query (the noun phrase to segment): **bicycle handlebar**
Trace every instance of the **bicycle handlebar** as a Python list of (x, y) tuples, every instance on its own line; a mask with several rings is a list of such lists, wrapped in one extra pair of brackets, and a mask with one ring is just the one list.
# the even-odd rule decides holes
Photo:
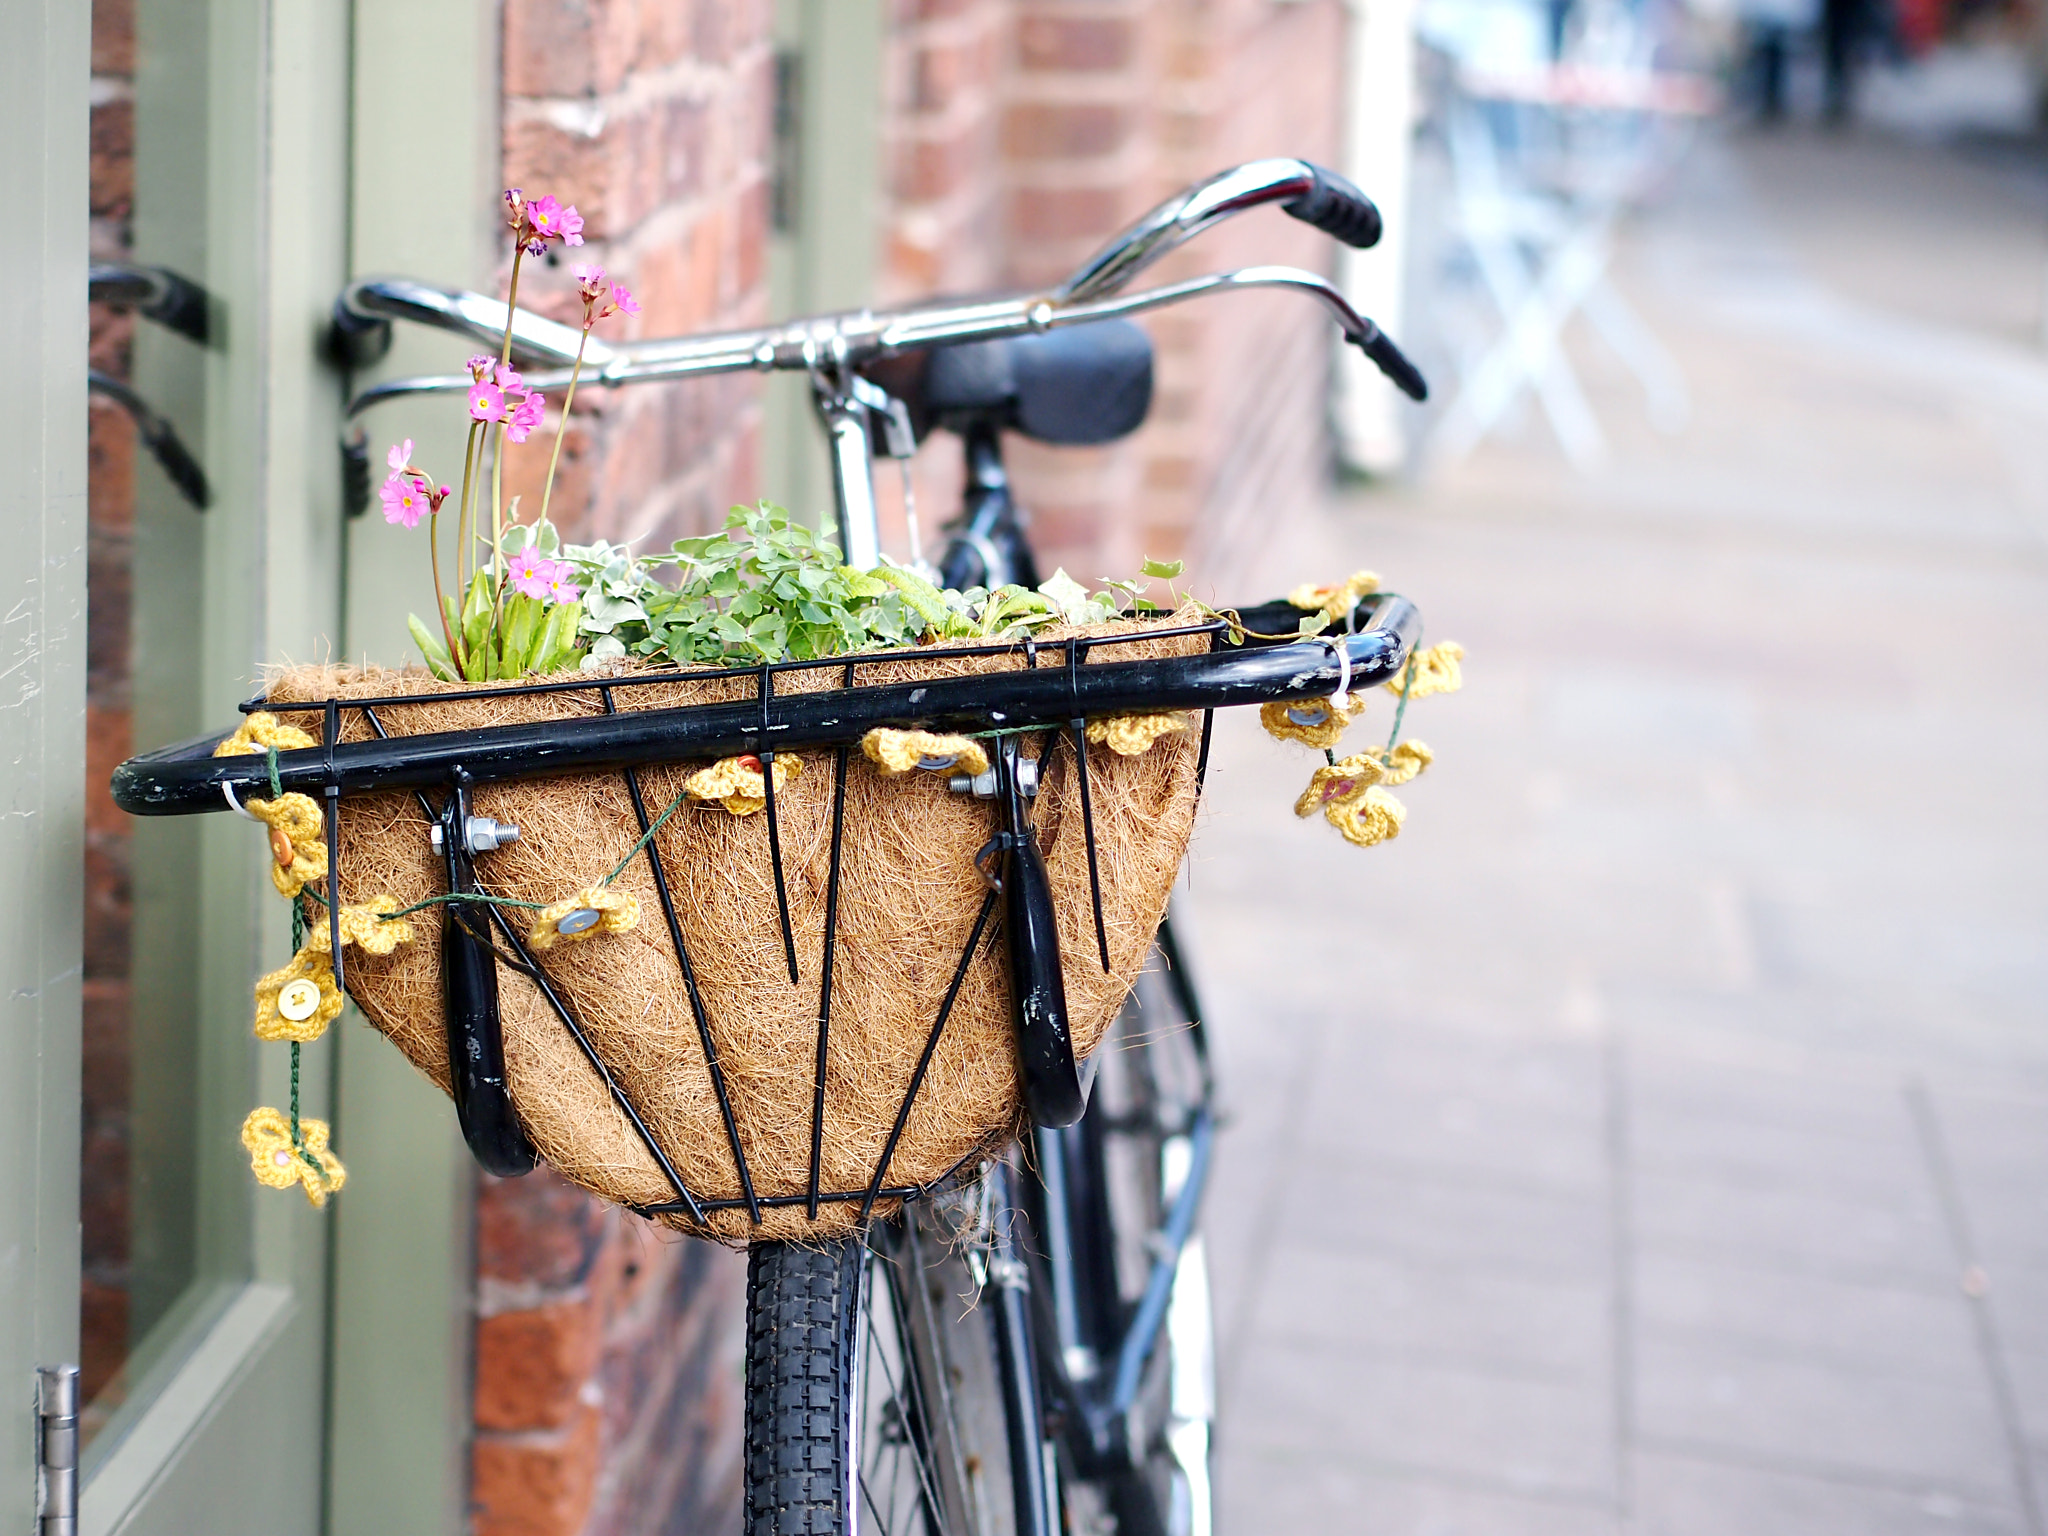
[[(1278, 286), (1309, 292), (1329, 308), (1346, 334), (1405, 392), (1419, 400), (1427, 393), (1421, 376), (1394, 344), (1326, 281), (1311, 273), (1284, 267), (1252, 267), (1117, 297), (1138, 273), (1210, 226), (1247, 209), (1276, 201), (1289, 213), (1358, 246), (1377, 240), (1381, 222), (1374, 206), (1344, 179), (1302, 160), (1274, 159), (1235, 167), (1164, 202), (1105, 246), (1067, 282), (1047, 292), (810, 317), (764, 328), (610, 344), (524, 310), (510, 315), (513, 354), (523, 365), (553, 368), (527, 381), (539, 388), (563, 387), (581, 341), (585, 380), (607, 386), (747, 370), (786, 370), (841, 377), (874, 360), (925, 347), (995, 339), (1140, 312), (1223, 289)], [(337, 331), (355, 337), (394, 318), (413, 320), (497, 346), (507, 327), (508, 307), (496, 298), (401, 279), (375, 278), (351, 282), (336, 303)], [(472, 382), (465, 374), (396, 379), (362, 391), (347, 406), (350, 417), (380, 402), (406, 395), (463, 391)]]

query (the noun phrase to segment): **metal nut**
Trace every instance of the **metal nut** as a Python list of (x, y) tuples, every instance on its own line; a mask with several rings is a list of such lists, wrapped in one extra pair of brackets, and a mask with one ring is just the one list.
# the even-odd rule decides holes
[[(470, 853), (479, 854), (491, 851), (519, 838), (521, 830), (515, 825), (499, 823), (487, 816), (472, 815), (467, 818), (464, 840)], [(429, 827), (430, 849), (438, 856), (443, 852), (442, 825), (437, 822)]]

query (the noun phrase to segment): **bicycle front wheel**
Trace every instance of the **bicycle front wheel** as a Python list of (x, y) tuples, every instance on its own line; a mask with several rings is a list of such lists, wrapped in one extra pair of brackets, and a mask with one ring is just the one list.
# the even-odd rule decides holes
[(1035, 1473), (1045, 1466), (1027, 1345), (1011, 1348), (1000, 1260), (991, 1272), (990, 1250), (948, 1242), (945, 1213), (915, 1206), (896, 1221), (823, 1247), (771, 1242), (750, 1249), (746, 1401), (745, 1536), (1036, 1536), (1049, 1528), (1041, 1513), (1048, 1501), (1038, 1476), (1012, 1479), (1013, 1458)]

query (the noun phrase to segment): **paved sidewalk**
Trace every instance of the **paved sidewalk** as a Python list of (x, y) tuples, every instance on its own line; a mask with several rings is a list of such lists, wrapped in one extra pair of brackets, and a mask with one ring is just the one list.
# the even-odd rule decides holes
[(2037, 346), (2045, 205), (2012, 180), (1929, 152), (1801, 139), (1705, 145), (1673, 198), (1628, 237), (1619, 280), (1687, 372), (1695, 414), (1674, 438), (1652, 432), (1628, 380), (1581, 336), (1573, 344), (1615, 455), (1595, 477), (1568, 472), (1539, 422), (1416, 490), (1355, 496), (1329, 520), (1324, 547), (1267, 582), (1375, 567), (1422, 601), (1432, 635), (1467, 645), (1466, 692), (1413, 706), (1410, 729), (1438, 750), (1398, 843), (1362, 852), (1290, 812), (1312, 760), (1235, 720), (1219, 730), (1209, 815), (1193, 861), (1195, 909), (1232, 1112), (1212, 1212), (1219, 1303), (1224, 1531), (1433, 1536), (2043, 1534), (2048, 1498), (2048, 816), (2048, 358)]

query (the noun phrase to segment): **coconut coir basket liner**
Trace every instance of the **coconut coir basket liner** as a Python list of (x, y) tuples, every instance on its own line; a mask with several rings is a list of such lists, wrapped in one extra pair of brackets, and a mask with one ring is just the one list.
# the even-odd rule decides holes
[[(943, 772), (884, 778), (855, 748), (848, 755), (819, 1189), (866, 1190), (987, 892), (970, 859), (998, 827), (993, 803), (950, 793)], [(765, 814), (738, 817), (715, 805), (688, 804), (654, 835), (758, 1197), (799, 1196), (807, 1190), (836, 754), (801, 752), (802, 772), (775, 796), (799, 981), (789, 981)], [(1193, 723), (1132, 758), (1090, 745), (1088, 767), (1111, 971), (1100, 969), (1071, 739), (1049, 749), (1033, 814), (1054, 891), (1073, 1040), (1083, 1056), (1097, 1043), (1145, 962), (1193, 826), (1199, 737)], [(643, 914), (635, 931), (559, 946), (535, 958), (697, 1200), (739, 1200), (741, 1187), (686, 990), (644, 852), (618, 877)], [(525, 1129), (540, 1154), (566, 1178), (612, 1201), (644, 1207), (678, 1196), (532, 979), (500, 966), (500, 1002), (509, 1084)], [(992, 923), (972, 961), (887, 1171), (888, 1187), (924, 1186), (1015, 1135), (1022, 1121), (1021, 1087), (999, 923)], [(519, 826), (520, 839), (477, 860), (478, 879), (492, 894), (553, 903), (612, 870), (641, 836), (623, 771), (479, 785), (473, 810)], [(597, 690), (435, 702), (462, 689), (417, 670), (297, 667), (273, 677), (268, 702), (290, 719), (292, 703), (409, 694), (423, 702), (378, 708), (391, 736), (459, 731), (603, 712)], [(351, 948), (344, 978), (363, 1014), (446, 1092), (449, 1085), (440, 959), (441, 906), (413, 914), (418, 937), (382, 959)], [(445, 865), (430, 851), (427, 818), (410, 792), (344, 797), (339, 814), (341, 899), (350, 905), (388, 894), (407, 906), (445, 890)], [(858, 1201), (825, 1201), (813, 1222), (802, 1204), (708, 1211), (707, 1229), (665, 1212), (668, 1225), (733, 1242), (831, 1236), (855, 1225)], [(688, 674), (613, 692), (621, 712), (755, 698), (754, 676)], [(954, 656), (937, 646), (858, 665), (857, 684), (882, 684), (1022, 667), (1024, 656)], [(1094, 648), (1090, 666), (1205, 650), (1200, 633)], [(667, 806), (702, 760), (635, 769), (650, 818)], [(778, 694), (843, 686), (838, 666), (778, 674)], [(374, 735), (359, 712), (342, 711), (344, 740)], [(1076, 634), (1129, 634), (1141, 626), (1111, 622)]]

